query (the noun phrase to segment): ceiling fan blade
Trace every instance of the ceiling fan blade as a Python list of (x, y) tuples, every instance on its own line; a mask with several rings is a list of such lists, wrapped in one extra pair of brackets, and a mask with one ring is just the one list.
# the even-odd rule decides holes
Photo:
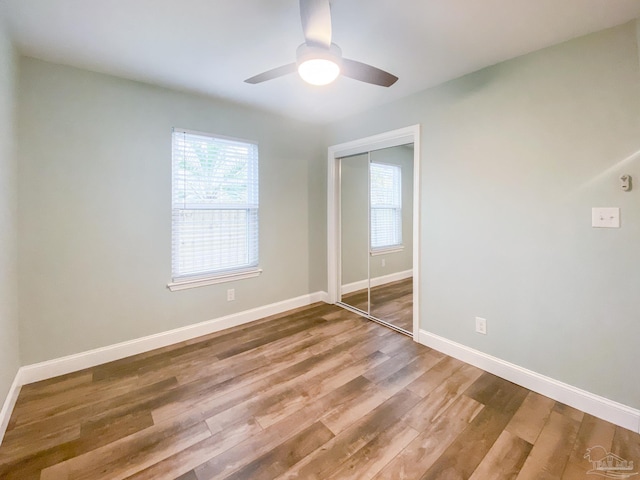
[(300, 0), (300, 11), (303, 31), (306, 43), (311, 46), (323, 47), (328, 49), (331, 45), (332, 33), (330, 5), (329, 0)]
[(364, 82), (380, 86), (389, 87), (395, 83), (398, 79), (398, 77), (375, 67), (356, 61), (342, 58), (342, 75)]
[(297, 67), (295, 63), (291, 63), (283, 66), (272, 69), (267, 71), (245, 80), (244, 83), (255, 84), (260, 83), (280, 77), (291, 73), (295, 72)]

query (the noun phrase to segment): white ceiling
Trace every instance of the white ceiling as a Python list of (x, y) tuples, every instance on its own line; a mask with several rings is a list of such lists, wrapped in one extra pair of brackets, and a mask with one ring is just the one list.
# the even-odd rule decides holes
[(46, 60), (151, 83), (228, 99), (312, 122), (323, 123), (394, 100), (495, 63), (585, 34), (623, 23), (640, 16), (640, 0), (332, 0), (333, 41), (341, 47), (345, 57), (372, 64), (396, 75), (401, 79), (391, 88), (377, 87), (341, 77), (329, 87), (310, 87), (295, 74), (258, 85), (245, 84), (243, 80), (260, 72), (295, 61), (295, 49), (303, 40), (297, 0), (0, 0), (12, 36), (21, 53)]

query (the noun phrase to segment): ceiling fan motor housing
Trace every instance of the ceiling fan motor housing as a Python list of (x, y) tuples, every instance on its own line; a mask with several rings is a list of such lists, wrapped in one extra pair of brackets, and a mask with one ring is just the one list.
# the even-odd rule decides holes
[(302, 43), (297, 49), (296, 54), (298, 67), (306, 61), (320, 59), (328, 60), (336, 64), (341, 70), (342, 66), (342, 50), (336, 44), (332, 43), (329, 49), (317, 46), (311, 46), (306, 43)]

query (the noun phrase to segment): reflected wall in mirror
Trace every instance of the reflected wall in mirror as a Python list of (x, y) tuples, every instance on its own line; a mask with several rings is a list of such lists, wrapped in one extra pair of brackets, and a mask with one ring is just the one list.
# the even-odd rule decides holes
[(383, 149), (340, 159), (340, 214), (341, 302), (387, 324), (410, 334), (413, 328), (413, 280), (412, 275), (413, 253), (413, 144)]
[(341, 302), (369, 314), (368, 267), (368, 209), (369, 195), (368, 176), (369, 154), (364, 154), (340, 159), (340, 200), (341, 222)]
[(370, 315), (389, 323), (408, 332), (413, 331), (413, 277), (412, 273), (413, 255), (413, 145), (404, 145), (370, 152), (370, 267)]

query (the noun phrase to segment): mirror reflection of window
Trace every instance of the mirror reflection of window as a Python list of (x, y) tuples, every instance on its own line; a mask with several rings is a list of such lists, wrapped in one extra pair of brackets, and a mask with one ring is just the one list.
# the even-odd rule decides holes
[(371, 162), (370, 167), (370, 246), (372, 252), (378, 252), (396, 249), (402, 247), (402, 190), (401, 181), (402, 173), (400, 165), (394, 165)]

